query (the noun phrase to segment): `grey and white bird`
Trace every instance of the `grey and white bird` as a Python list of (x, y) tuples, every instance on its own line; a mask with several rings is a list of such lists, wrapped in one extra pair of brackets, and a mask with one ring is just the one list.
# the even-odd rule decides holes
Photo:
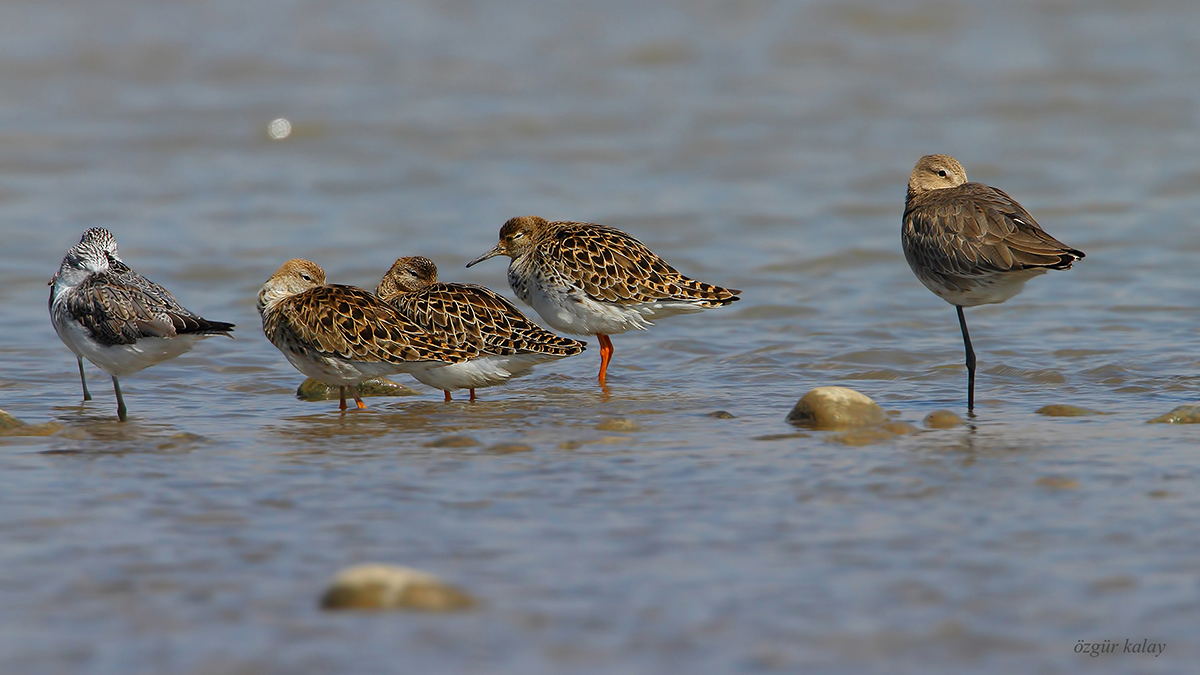
[(956, 307), (965, 348), (969, 379), (968, 410), (973, 410), (976, 362), (963, 311), (964, 307), (1003, 302), (1019, 293), (1028, 280), (1051, 269), (1064, 270), (1086, 254), (1064, 244), (1045, 232), (1028, 211), (1003, 191), (987, 185), (969, 181), (961, 164), (949, 155), (928, 155), (921, 158), (911, 172), (902, 223), (902, 244), (906, 259), (917, 278), (934, 294)]
[(91, 400), (83, 365), (84, 357), (111, 376), (118, 405), (118, 417), (122, 422), (127, 420), (127, 411), (118, 379), (188, 352), (198, 340), (215, 335), (230, 336), (234, 324), (207, 320), (183, 307), (166, 289), (135, 272), (120, 259), (115, 238), (107, 229), (89, 228), (62, 260), (59, 271), (52, 277), (49, 310), (53, 326), (63, 343), (76, 355), (85, 400)]

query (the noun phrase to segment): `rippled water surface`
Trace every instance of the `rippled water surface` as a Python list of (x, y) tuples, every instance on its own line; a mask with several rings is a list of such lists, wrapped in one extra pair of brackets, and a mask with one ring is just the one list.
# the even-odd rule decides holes
[[(0, 670), (6, 673), (821, 672), (1187, 672), (1200, 659), (1200, 427), (1143, 423), (1197, 397), (1200, 227), (1200, 4), (1178, 1), (540, 2), (12, 2), (0, 7), (0, 355), (0, 407), (30, 422), (63, 424), (57, 435), (0, 439)], [(492, 246), (505, 219), (524, 214), (602, 222), (629, 230), (688, 274), (745, 291), (739, 304), (618, 337), (608, 393), (595, 387), (598, 350), (538, 369), (469, 405), (407, 380), (421, 395), (370, 399), (370, 411), (349, 413), (293, 397), (302, 378), (262, 336), (253, 297), (283, 260), (302, 256), (324, 265), (332, 281), (371, 287), (398, 255), (428, 255), (448, 280), (483, 283), (507, 293), (503, 261), (462, 266)], [(798, 397), (815, 385), (853, 386), (911, 424), (944, 407), (965, 415), (965, 368), (954, 311), (915, 281), (898, 247), (907, 172), (928, 152), (955, 154), (973, 179), (1002, 187), (1031, 210), (1050, 233), (1089, 254), (1072, 271), (1047, 273), (1010, 302), (967, 311), (980, 361), (977, 416), (968, 425), (853, 446), (829, 431), (798, 435), (783, 419)], [(235, 340), (207, 339), (188, 355), (123, 380), (131, 421), (119, 425), (108, 379), (89, 366), (94, 401), (82, 404), (74, 359), (48, 323), (46, 282), (86, 226), (111, 228), (127, 261), (205, 317), (238, 323)], [(442, 616), (322, 614), (315, 600), (337, 569), (370, 560), (419, 567), (467, 589), (485, 603), (477, 611)], [(1165, 655), (1076, 655), (1076, 644), (1107, 639), (1166, 642)], [(1057, 419), (1034, 413), (1057, 402), (1111, 414)], [(287, 140), (270, 140), (267, 124), (284, 116), (295, 126)], [(448, 435), (471, 436), (478, 446), (438, 447)]]

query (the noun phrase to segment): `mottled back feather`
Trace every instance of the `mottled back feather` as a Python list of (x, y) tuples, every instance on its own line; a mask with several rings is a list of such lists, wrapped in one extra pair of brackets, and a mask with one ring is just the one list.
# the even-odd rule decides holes
[(318, 354), (357, 361), (395, 363), (430, 361), (455, 363), (478, 356), (478, 348), (465, 344), (452, 344), (412, 321), (375, 295), (357, 287), (340, 285), (325, 285), (283, 298), (263, 314), (263, 330), (275, 345), (285, 344), (298, 353), (305, 353), (313, 347)]
[[(209, 321), (182, 307), (166, 290), (138, 275), (122, 264), (127, 273), (113, 272), (102, 272), (89, 275), (65, 300), (68, 315), (88, 329), (96, 341), (103, 345), (135, 344), (139, 339), (150, 337), (173, 337), (184, 334), (212, 335), (221, 334), (228, 336), (234, 325), (229, 323)], [(133, 283), (130, 274), (145, 283)]]
[(1035, 268), (1068, 269), (1075, 260), (1083, 258), (1085, 253), (1067, 246), (1046, 233), (1023, 207), (1001, 190), (983, 184), (967, 182), (957, 186), (908, 195), (903, 219), (904, 233), (903, 242), (906, 254), (925, 269), (936, 274), (971, 277)]
[(688, 278), (680, 273), (642, 243), (628, 234), (608, 226), (579, 222), (552, 222), (546, 224), (536, 241), (531, 263), (550, 277), (548, 281), (577, 287), (597, 301), (626, 305), (668, 300), (695, 301), (706, 307), (723, 306), (738, 300), (739, 290), (727, 289)]

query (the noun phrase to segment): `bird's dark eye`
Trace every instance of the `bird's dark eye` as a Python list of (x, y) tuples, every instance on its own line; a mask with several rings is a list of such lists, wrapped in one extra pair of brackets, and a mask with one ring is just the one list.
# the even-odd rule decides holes
[(310, 275), (304, 272), (300, 273), (301, 278), (307, 281), (311, 281), (312, 279)]
[(937, 173), (941, 177), (947, 177), (947, 172), (943, 169), (939, 169)]
[(517, 232), (512, 235), (512, 239), (514, 240), (524, 237), (523, 232)]

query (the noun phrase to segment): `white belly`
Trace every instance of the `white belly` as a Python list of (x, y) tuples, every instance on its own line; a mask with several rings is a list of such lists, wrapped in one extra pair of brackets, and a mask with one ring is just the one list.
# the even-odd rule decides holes
[(291, 364), (305, 375), (332, 386), (355, 386), (364, 381), (404, 371), (404, 367), (384, 362), (359, 362), (310, 354), (302, 355), (294, 353), (289, 350), (282, 350)]
[(411, 371), (414, 378), (429, 386), (446, 391), (467, 388), (467, 389), (482, 388), (501, 384), (538, 364), (562, 358), (561, 356), (533, 353), (524, 353), (507, 356), (493, 355), (482, 356), (463, 362)]
[(54, 321), (54, 326), (60, 338), (76, 355), (83, 357), (112, 376), (125, 377), (148, 367), (179, 356), (189, 351), (202, 336), (190, 334), (181, 335), (171, 338), (141, 338), (135, 344), (104, 346), (93, 340), (88, 330), (77, 322), (68, 320), (64, 322)]
[(635, 329), (644, 330), (653, 325), (653, 320), (679, 314), (701, 312), (704, 308), (690, 301), (666, 300), (626, 305), (596, 301), (588, 297), (580, 290), (559, 291), (554, 289), (547, 289), (539, 285), (531, 285), (526, 301), (543, 319), (551, 327), (561, 332), (576, 335), (616, 335)]

